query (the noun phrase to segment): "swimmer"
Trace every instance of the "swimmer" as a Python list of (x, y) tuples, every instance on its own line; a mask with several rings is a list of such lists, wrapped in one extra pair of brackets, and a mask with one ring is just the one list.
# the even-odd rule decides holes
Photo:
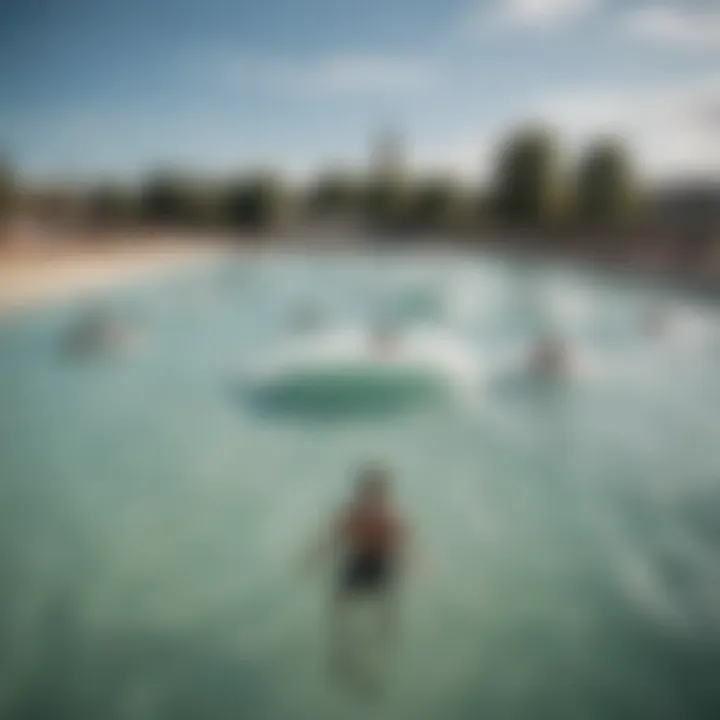
[(538, 375), (555, 377), (564, 375), (568, 371), (569, 361), (569, 354), (565, 343), (559, 338), (549, 335), (545, 335), (538, 340), (530, 356), (529, 363), (529, 370), (534, 374)]
[(392, 504), (387, 471), (375, 466), (363, 469), (359, 474), (353, 499), (339, 514), (332, 523), (330, 536), (323, 544), (329, 544), (338, 557), (339, 562), (332, 591), (330, 619), (331, 645), (330, 651), (331, 669), (356, 682), (363, 682), (354, 665), (355, 656), (348, 626), (347, 611), (355, 600), (370, 599), (376, 601), (373, 608), (379, 637), (391, 642), (397, 635), (397, 598), (398, 582), (407, 550), (407, 534), (404, 522)]
[(68, 349), (71, 353), (85, 355), (100, 352), (113, 352), (127, 349), (136, 339), (130, 328), (124, 325), (119, 319), (108, 312), (98, 311), (93, 311), (79, 322), (77, 326), (72, 330), (68, 339)]
[(97, 350), (103, 345), (105, 340), (108, 320), (103, 313), (93, 312), (84, 317), (71, 331), (67, 340), (67, 347), (70, 352), (81, 354), (86, 354)]

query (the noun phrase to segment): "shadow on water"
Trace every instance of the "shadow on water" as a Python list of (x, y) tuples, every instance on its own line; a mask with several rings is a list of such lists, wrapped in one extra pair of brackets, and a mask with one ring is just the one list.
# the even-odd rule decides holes
[(229, 388), (232, 398), (259, 417), (271, 419), (291, 419), (317, 421), (360, 421), (400, 416), (421, 410), (440, 406), (448, 397), (439, 388), (430, 386), (424, 387), (411, 383), (382, 388), (355, 383), (346, 386), (334, 385), (321, 386), (301, 384), (263, 387), (247, 386), (236, 383)]

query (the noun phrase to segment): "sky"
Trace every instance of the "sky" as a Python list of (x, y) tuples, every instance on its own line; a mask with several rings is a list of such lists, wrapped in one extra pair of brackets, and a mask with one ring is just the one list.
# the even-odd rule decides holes
[(372, 139), (382, 128), (394, 128), (405, 135), (409, 162), (418, 172), (450, 172), (481, 179), (489, 173), (500, 141), (511, 129), (528, 120), (548, 122), (556, 127), (570, 159), (596, 134), (614, 134), (626, 139), (642, 174), (654, 179), (720, 175), (720, 0), (0, 0), (0, 149), (22, 175), (33, 178), (126, 178), (168, 165), (217, 175), (270, 165), (300, 179), (331, 165), (359, 167), (366, 163)]

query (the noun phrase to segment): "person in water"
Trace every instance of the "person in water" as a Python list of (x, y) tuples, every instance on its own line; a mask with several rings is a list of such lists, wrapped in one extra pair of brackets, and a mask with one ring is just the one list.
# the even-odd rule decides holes
[(372, 466), (361, 469), (357, 479), (354, 497), (332, 522), (329, 539), (338, 561), (331, 598), (330, 626), (331, 638), (331, 667), (343, 674), (352, 673), (353, 647), (347, 625), (347, 611), (353, 602), (360, 599), (376, 600), (377, 630), (386, 641), (395, 638), (397, 630), (397, 599), (398, 583), (407, 546), (407, 533), (404, 522), (392, 503), (388, 473), (380, 467)]
[(568, 350), (564, 342), (559, 338), (552, 335), (547, 335), (540, 338), (536, 344), (530, 357), (530, 369), (533, 373), (545, 376), (558, 377), (563, 375), (568, 371), (570, 359)]
[(111, 312), (106, 310), (93, 310), (80, 319), (69, 335), (66, 347), (72, 353), (80, 355), (87, 355), (93, 353), (118, 351), (127, 346), (132, 338), (129, 327), (123, 324), (119, 318)]

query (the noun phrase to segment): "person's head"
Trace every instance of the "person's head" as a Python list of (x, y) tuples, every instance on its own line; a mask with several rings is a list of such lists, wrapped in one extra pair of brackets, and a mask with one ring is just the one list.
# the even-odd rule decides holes
[(367, 465), (360, 470), (357, 476), (355, 493), (357, 502), (363, 505), (368, 505), (377, 506), (385, 503), (389, 494), (389, 474), (385, 469), (378, 465)]

